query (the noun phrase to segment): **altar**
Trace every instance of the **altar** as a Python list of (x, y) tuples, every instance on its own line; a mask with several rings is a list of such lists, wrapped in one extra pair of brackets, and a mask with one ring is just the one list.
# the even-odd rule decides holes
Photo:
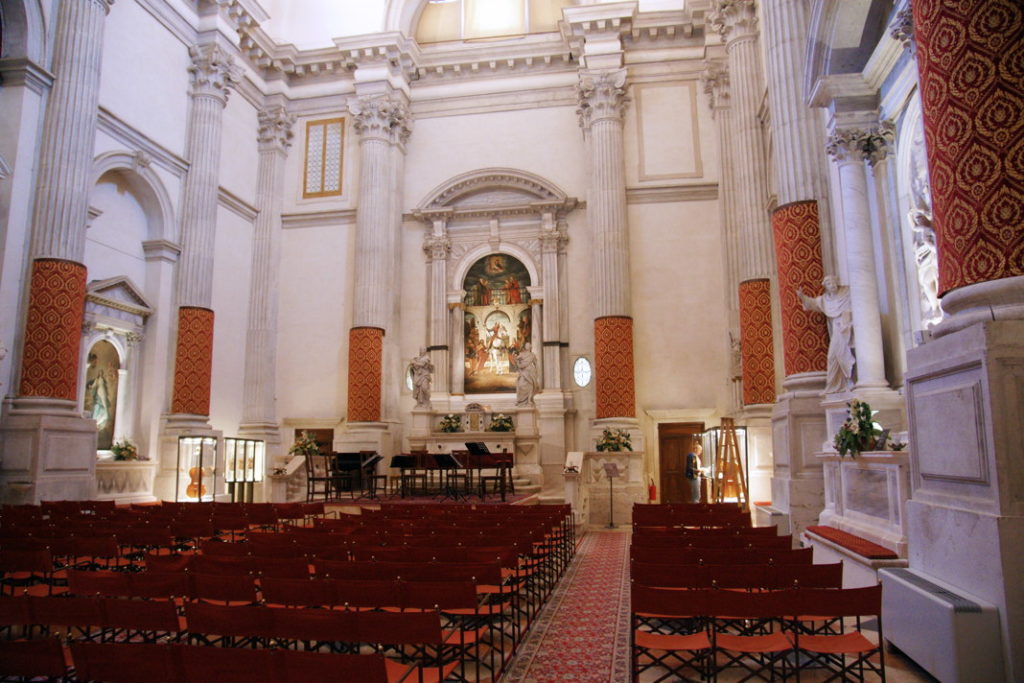
[[(577, 522), (593, 526), (606, 526), (611, 519), (617, 527), (629, 527), (632, 523), (632, 509), (634, 503), (647, 503), (646, 488), (643, 479), (643, 453), (638, 451), (594, 451), (582, 453), (572, 452), (568, 454), (564, 476), (566, 483), (566, 502), (572, 505), (574, 518)], [(614, 465), (619, 475), (612, 479), (610, 487), (606, 465)]]

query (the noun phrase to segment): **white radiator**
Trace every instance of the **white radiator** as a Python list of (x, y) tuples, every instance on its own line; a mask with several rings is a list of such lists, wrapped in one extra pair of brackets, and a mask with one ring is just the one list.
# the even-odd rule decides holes
[(919, 665), (944, 683), (959, 683), (996, 682), (1004, 680), (1001, 638), (998, 610), (994, 607), (958, 593), (954, 588), (938, 584), (932, 579), (910, 569), (880, 569), (879, 575), (883, 588), (882, 620), (885, 638)]

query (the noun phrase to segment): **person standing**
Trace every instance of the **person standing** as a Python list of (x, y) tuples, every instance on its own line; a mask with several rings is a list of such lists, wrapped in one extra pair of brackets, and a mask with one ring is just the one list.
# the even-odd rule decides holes
[(690, 503), (697, 503), (701, 502), (701, 464), (702, 446), (698, 441), (694, 440), (692, 449), (687, 455), (684, 475), (689, 486), (690, 494)]

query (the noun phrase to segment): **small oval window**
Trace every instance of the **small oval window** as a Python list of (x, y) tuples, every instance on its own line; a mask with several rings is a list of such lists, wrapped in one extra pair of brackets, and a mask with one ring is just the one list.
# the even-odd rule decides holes
[(574, 363), (573, 368), (573, 378), (578, 387), (585, 387), (590, 383), (592, 376), (592, 367), (590, 361), (585, 357), (578, 357)]

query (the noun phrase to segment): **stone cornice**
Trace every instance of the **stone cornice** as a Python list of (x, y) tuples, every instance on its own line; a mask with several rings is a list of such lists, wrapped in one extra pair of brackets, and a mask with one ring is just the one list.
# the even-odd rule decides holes
[(55, 77), (50, 72), (26, 57), (0, 58), (0, 82), (5, 87), (24, 86), (37, 94), (42, 94), (52, 86)]
[(630, 187), (626, 189), (626, 198), (628, 204), (659, 203), (670, 203), (692, 201), (712, 201), (718, 199), (719, 193), (719, 183), (703, 183), (692, 185), (675, 184), (671, 185), (643, 186)]
[(282, 227), (286, 229), (320, 227), (331, 225), (347, 225), (354, 224), (356, 220), (356, 209), (339, 209), (335, 210), (314, 211), (281, 215)]

